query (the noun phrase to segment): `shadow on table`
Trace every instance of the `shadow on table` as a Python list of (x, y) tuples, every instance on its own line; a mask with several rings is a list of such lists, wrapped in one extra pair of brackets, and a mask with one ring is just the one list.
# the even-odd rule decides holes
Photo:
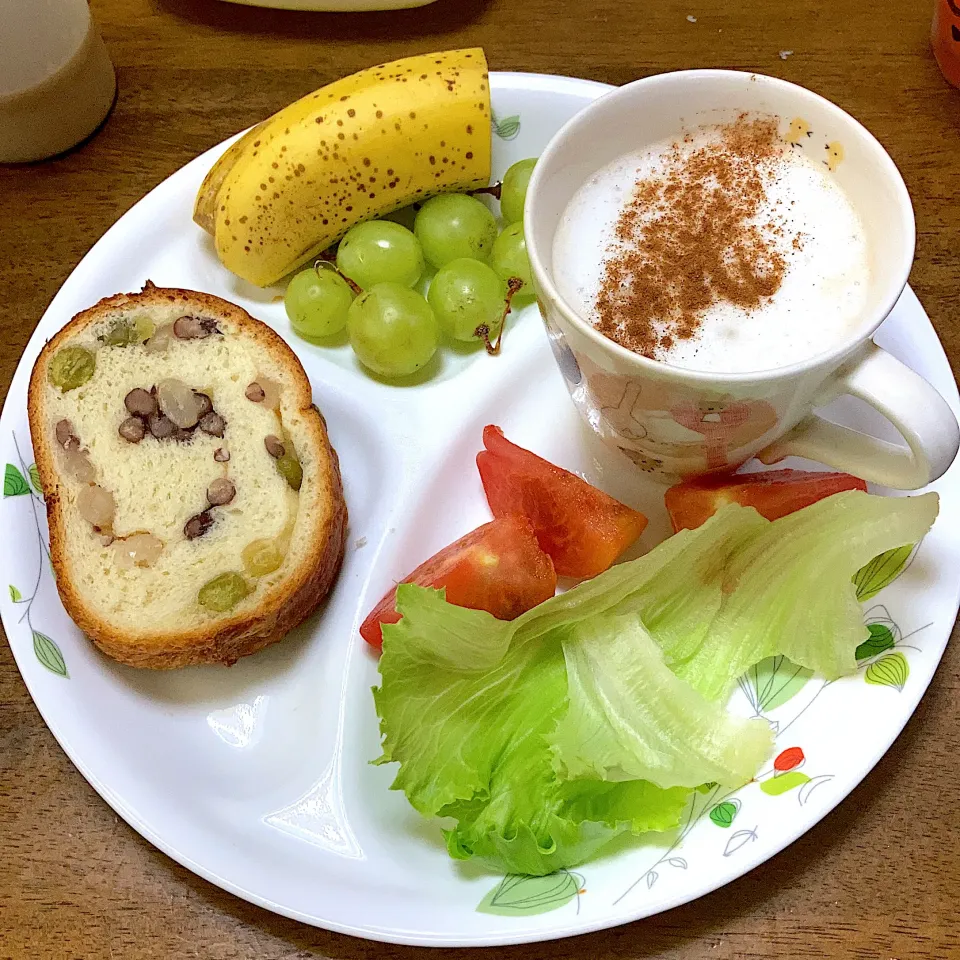
[[(736, 936), (749, 936), (751, 915), (769, 919), (784, 911), (785, 895), (805, 900), (812, 911), (823, 898), (834, 906), (840, 886), (823, 887), (815, 869), (871, 816), (912, 749), (925, 721), (923, 701), (901, 735), (871, 773), (836, 810), (780, 854), (739, 879), (699, 899), (647, 919), (597, 932), (557, 941), (496, 948), (496, 956), (504, 960), (581, 960), (584, 956), (602, 958), (628, 956), (632, 960), (669, 956), (706, 956), (707, 945), (714, 948)], [(228, 894), (171, 862), (159, 850), (154, 852), (200, 900), (271, 937), (290, 943), (298, 956), (312, 955), (333, 960), (423, 960), (424, 948), (376, 943), (318, 929), (278, 916)], [(489, 960), (490, 949), (463, 948), (443, 951), (449, 960)], [(632, 905), (642, 910), (640, 898)], [(842, 862), (834, 858), (834, 870)]]
[(343, 12), (299, 11), (268, 9), (223, 2), (219, 0), (154, 0), (154, 4), (166, 12), (189, 22), (230, 32), (332, 41), (387, 40), (395, 41), (454, 32), (478, 19), (490, 0), (439, 0), (419, 8), (373, 12)]

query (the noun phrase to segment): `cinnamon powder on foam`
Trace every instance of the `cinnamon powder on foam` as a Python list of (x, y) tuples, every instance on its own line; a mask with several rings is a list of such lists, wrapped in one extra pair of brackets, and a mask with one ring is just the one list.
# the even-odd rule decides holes
[(596, 327), (601, 333), (630, 350), (652, 359), (662, 359), (678, 339), (694, 338), (710, 308), (724, 302), (753, 311), (779, 290), (787, 268), (784, 250), (789, 246), (799, 249), (800, 236), (786, 237), (781, 217), (759, 218), (762, 207), (769, 206), (767, 188), (775, 181), (785, 144), (779, 139), (777, 118), (742, 115), (736, 121), (713, 128), (705, 144), (691, 151), (689, 136), (672, 146), (655, 173), (637, 182), (632, 198), (617, 220), (614, 240), (606, 258), (596, 303)]

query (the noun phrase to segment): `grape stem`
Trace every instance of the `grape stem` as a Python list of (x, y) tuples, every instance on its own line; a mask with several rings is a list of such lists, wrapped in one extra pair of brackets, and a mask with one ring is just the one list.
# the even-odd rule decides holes
[(476, 188), (467, 192), (471, 196), (484, 195), (490, 195), (499, 201), (501, 199), (502, 181), (497, 182), (485, 187)]
[(332, 256), (330, 250), (323, 252), (315, 261), (313, 266), (318, 275), (322, 269), (331, 270), (343, 279), (357, 296), (363, 292), (362, 288), (338, 269), (335, 264), (335, 256)]
[(511, 301), (524, 285), (522, 280), (517, 277), (511, 277), (507, 282), (507, 291), (498, 335), (495, 342), (491, 343), (489, 335), (490, 331), (488, 324), (481, 324), (474, 330), (474, 335), (483, 341), (487, 353), (492, 356), (499, 354), (507, 317), (511, 311)]

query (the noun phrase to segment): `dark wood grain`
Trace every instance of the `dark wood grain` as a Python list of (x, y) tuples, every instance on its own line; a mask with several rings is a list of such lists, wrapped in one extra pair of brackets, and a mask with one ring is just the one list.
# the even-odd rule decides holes
[[(694, 66), (738, 67), (770, 73), (814, 88), (860, 118), (884, 143), (902, 170), (915, 201), (919, 241), (912, 279), (957, 370), (960, 354), (957, 296), (960, 278), (960, 94), (944, 83), (928, 49), (930, 6), (913, 0), (793, 0), (789, 4), (764, 0), (441, 0), (421, 10), (383, 14), (335, 15), (269, 12), (206, 0), (94, 0), (93, 8), (118, 71), (120, 90), (115, 110), (103, 130), (81, 148), (52, 162), (0, 170), (0, 398), (4, 397), (21, 352), (49, 300), (94, 241), (133, 203), (194, 155), (326, 81), (379, 61), (419, 51), (474, 44), (484, 45), (493, 69), (551, 72), (621, 83), (649, 73)], [(507, 957), (548, 958), (848, 958), (914, 960), (960, 957), (960, 782), (956, 759), (960, 728), (960, 648), (952, 646), (915, 716), (888, 754), (848, 800), (785, 853), (720, 891), (656, 918), (574, 940), (498, 951)], [(64, 960), (173, 958), (401, 958), (411, 960), (425, 951), (365, 943), (296, 924), (247, 904), (189, 874), (139, 838), (103, 803), (62, 754), (29, 698), (5, 644), (0, 649), (0, 958)]]

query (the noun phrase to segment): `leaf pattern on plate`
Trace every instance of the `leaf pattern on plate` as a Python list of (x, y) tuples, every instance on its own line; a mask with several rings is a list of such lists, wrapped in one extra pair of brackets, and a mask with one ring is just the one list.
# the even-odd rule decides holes
[(882, 657), (866, 668), (865, 681), (869, 684), (892, 687), (902, 693), (909, 674), (909, 665), (903, 654), (899, 652), (895, 652)]
[(4, 497), (14, 497), (29, 494), (30, 490), (28, 485), (19, 469), (11, 463), (7, 463), (5, 468), (4, 479)]
[(521, 124), (519, 115), (513, 115), (499, 120), (495, 113), (491, 116), (494, 133), (501, 139), (507, 141), (513, 140), (518, 136)]
[(64, 678), (68, 678), (67, 668), (60, 649), (52, 639), (38, 631), (33, 630), (33, 643), (35, 655), (42, 665), (55, 674)]
[(583, 892), (584, 877), (566, 870), (546, 876), (507, 875), (486, 895), (476, 909), (481, 913), (505, 916), (530, 916), (555, 910), (569, 902)]
[(735, 853), (748, 843), (758, 840), (757, 830), (755, 826), (753, 829), (741, 829), (732, 834), (728, 840), (723, 853), (723, 857), (728, 857)]
[(794, 746), (781, 751), (774, 760), (774, 769), (781, 773), (791, 770), (801, 765), (805, 759), (803, 751), (799, 746)]
[(895, 580), (905, 569), (914, 551), (914, 545), (910, 544), (893, 549), (877, 556), (857, 572), (853, 579), (858, 600), (865, 601), (870, 599)]
[(834, 778), (834, 774), (825, 774), (810, 778), (809, 782), (803, 785), (798, 792), (798, 801), (801, 806), (805, 805), (810, 798), (810, 796), (816, 788), (828, 782)]
[(28, 597), (24, 597), (20, 589), (13, 584), (7, 584), (11, 602), (23, 605), (24, 610), (17, 623), (25, 622), (31, 636), (34, 655), (41, 665), (57, 676), (68, 679), (69, 675), (64, 657), (58, 645), (51, 637), (36, 629), (33, 620), (33, 605), (38, 596), (45, 567), (45, 562), (50, 564), (51, 574), (55, 577), (49, 549), (41, 523), (42, 497), (31, 495), (31, 489), (25, 477), (29, 477), (36, 490), (40, 492), (39, 474), (35, 462), (28, 466), (22, 455), (16, 432), (11, 433), (19, 467), (12, 463), (6, 463), (4, 477), (4, 498), (27, 496), (36, 533), (37, 557), (36, 562), (38, 566), (33, 582), (33, 589)]
[(739, 800), (735, 798), (720, 803), (711, 808), (709, 815), (710, 820), (717, 826), (723, 828), (730, 828), (739, 811), (741, 804)]
[(888, 624), (880, 622), (868, 623), (869, 638), (856, 647), (855, 655), (857, 660), (861, 660), (876, 656), (895, 646), (894, 632)]
[(811, 778), (801, 771), (794, 770), (760, 782), (760, 790), (770, 796), (778, 796), (809, 782)]
[(741, 688), (757, 715), (772, 710), (785, 704), (800, 691), (812, 675), (812, 671), (794, 663), (784, 656), (773, 656), (765, 659), (748, 670), (738, 681)]

